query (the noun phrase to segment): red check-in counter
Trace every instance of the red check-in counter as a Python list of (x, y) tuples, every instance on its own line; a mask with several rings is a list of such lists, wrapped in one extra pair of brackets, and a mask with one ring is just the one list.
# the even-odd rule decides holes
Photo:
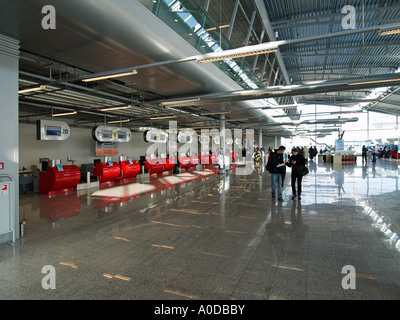
[(118, 163), (109, 161), (110, 162), (102, 163), (97, 163), (95, 168), (93, 170), (93, 175), (97, 177), (100, 183), (110, 182), (114, 182), (115, 181), (120, 177), (121, 169), (119, 164)]
[(155, 174), (159, 174), (163, 172), (164, 170), (164, 165), (165, 159), (147, 159), (144, 168), (148, 171), (150, 175)]
[(49, 194), (47, 195), (58, 193), (71, 191), (75, 190), (80, 181), (81, 173), (79, 167), (74, 165), (70, 165), (64, 166), (59, 165), (54, 167), (47, 167), (47, 172), (40, 172), (39, 181), (39, 193), (42, 194)]
[(120, 161), (119, 166), (120, 164), (121, 172), (121, 176), (120, 174), (121, 179), (127, 179), (136, 177), (140, 172), (140, 163), (136, 161), (129, 160), (127, 161)]
[(175, 167), (175, 159), (171, 158), (166, 158), (166, 160), (164, 166), (164, 172), (169, 171), (173, 171)]
[(211, 154), (207, 154), (209, 155), (200, 155), (200, 161), (203, 167), (210, 166), (214, 163), (216, 162), (216, 156)]
[(206, 165), (211, 164), (210, 162), (211, 156), (207, 154), (208, 155), (200, 155), (199, 158), (202, 165)]
[(182, 169), (187, 169), (191, 167), (192, 166), (190, 157), (179, 157), (179, 162), (181, 170)]
[(198, 156), (190, 156), (190, 161), (192, 165), (193, 166), (197, 166), (200, 162), (200, 160)]

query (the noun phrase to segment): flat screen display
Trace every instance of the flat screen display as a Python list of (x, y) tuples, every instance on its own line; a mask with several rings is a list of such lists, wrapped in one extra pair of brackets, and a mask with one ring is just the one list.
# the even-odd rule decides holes
[(113, 135), (113, 134), (112, 130), (103, 130), (103, 138), (110, 139), (112, 139)]
[(61, 136), (61, 126), (46, 126), (46, 135), (49, 136)]
[(118, 139), (126, 139), (127, 137), (127, 133), (125, 132), (118, 132)]

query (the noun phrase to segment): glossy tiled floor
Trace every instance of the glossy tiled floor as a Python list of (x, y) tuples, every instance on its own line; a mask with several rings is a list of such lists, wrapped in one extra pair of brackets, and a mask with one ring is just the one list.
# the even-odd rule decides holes
[[(239, 176), (232, 173), (226, 176), (207, 171), (160, 178), (149, 181), (139, 180), (130, 185), (50, 197), (30, 194), (21, 195), (20, 217), (25, 219), (25, 236), (14, 244), (0, 244), (0, 299), (201, 299), (313, 299), (400, 299), (400, 243), (398, 239), (400, 220), (399, 216), (400, 200), (398, 164), (390, 161), (380, 161), (375, 165), (359, 166), (346, 165), (335, 167), (329, 164), (310, 164), (310, 173), (304, 180), (302, 202), (290, 200), (289, 171), (285, 182), (283, 203), (271, 198), (270, 175), (257, 167), (251, 175)], [(42, 267), (52, 265), (56, 272), (56, 289), (42, 289)], [(342, 273), (342, 268), (348, 265), (355, 267), (355, 289), (344, 289), (342, 283), (348, 273)]]

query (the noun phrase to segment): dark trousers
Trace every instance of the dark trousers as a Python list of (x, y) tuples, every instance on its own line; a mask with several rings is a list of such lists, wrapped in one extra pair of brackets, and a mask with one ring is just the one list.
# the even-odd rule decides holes
[[(299, 195), (300, 197), (302, 190), (302, 176), (299, 176), (295, 174), (292, 174), (291, 176), (291, 180), (292, 194), (295, 195)], [(296, 179), (297, 181), (297, 190), (298, 192), (296, 194)]]
[(367, 155), (368, 154), (362, 154), (362, 161), (363, 163), (365, 159), (365, 162), (368, 162)]

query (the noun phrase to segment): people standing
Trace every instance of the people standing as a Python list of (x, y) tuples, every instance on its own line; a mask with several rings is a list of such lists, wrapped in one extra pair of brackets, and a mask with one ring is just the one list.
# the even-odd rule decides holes
[(271, 176), (272, 198), (275, 198), (276, 192), (276, 185), (278, 185), (278, 200), (283, 200), (282, 195), (282, 189), (283, 175), (285, 167), (284, 157), (283, 155), (286, 148), (284, 146), (280, 146), (276, 151), (270, 154), (270, 157), (268, 162), (269, 164), (269, 171), (271, 174)]
[(372, 151), (372, 162), (375, 163), (376, 163), (377, 154), (375, 148), (375, 146)]
[(308, 148), (307, 146), (304, 146), (303, 150), (305, 159), (307, 159), (308, 161), (309, 155), (312, 151), (311, 148), (313, 147)]
[(313, 162), (314, 157), (316, 157), (318, 153), (317, 149), (314, 145), (314, 147), (310, 147), (309, 152), (310, 162)]
[[(302, 186), (302, 178), (301, 169), (302, 165), (304, 167), (306, 163), (304, 156), (300, 153), (298, 148), (293, 148), (292, 150), (292, 154), (289, 158), (287, 165), (286, 163), (287, 166), (292, 168), (291, 177), (292, 196), (292, 200), (296, 199), (297, 196), (299, 200), (301, 200)], [(297, 193), (296, 190), (296, 181), (297, 183)]]
[(364, 145), (363, 144), (362, 151), (362, 162), (363, 164), (365, 159), (365, 163), (369, 162), (366, 160), (368, 159), (367, 156), (368, 150), (366, 146)]

